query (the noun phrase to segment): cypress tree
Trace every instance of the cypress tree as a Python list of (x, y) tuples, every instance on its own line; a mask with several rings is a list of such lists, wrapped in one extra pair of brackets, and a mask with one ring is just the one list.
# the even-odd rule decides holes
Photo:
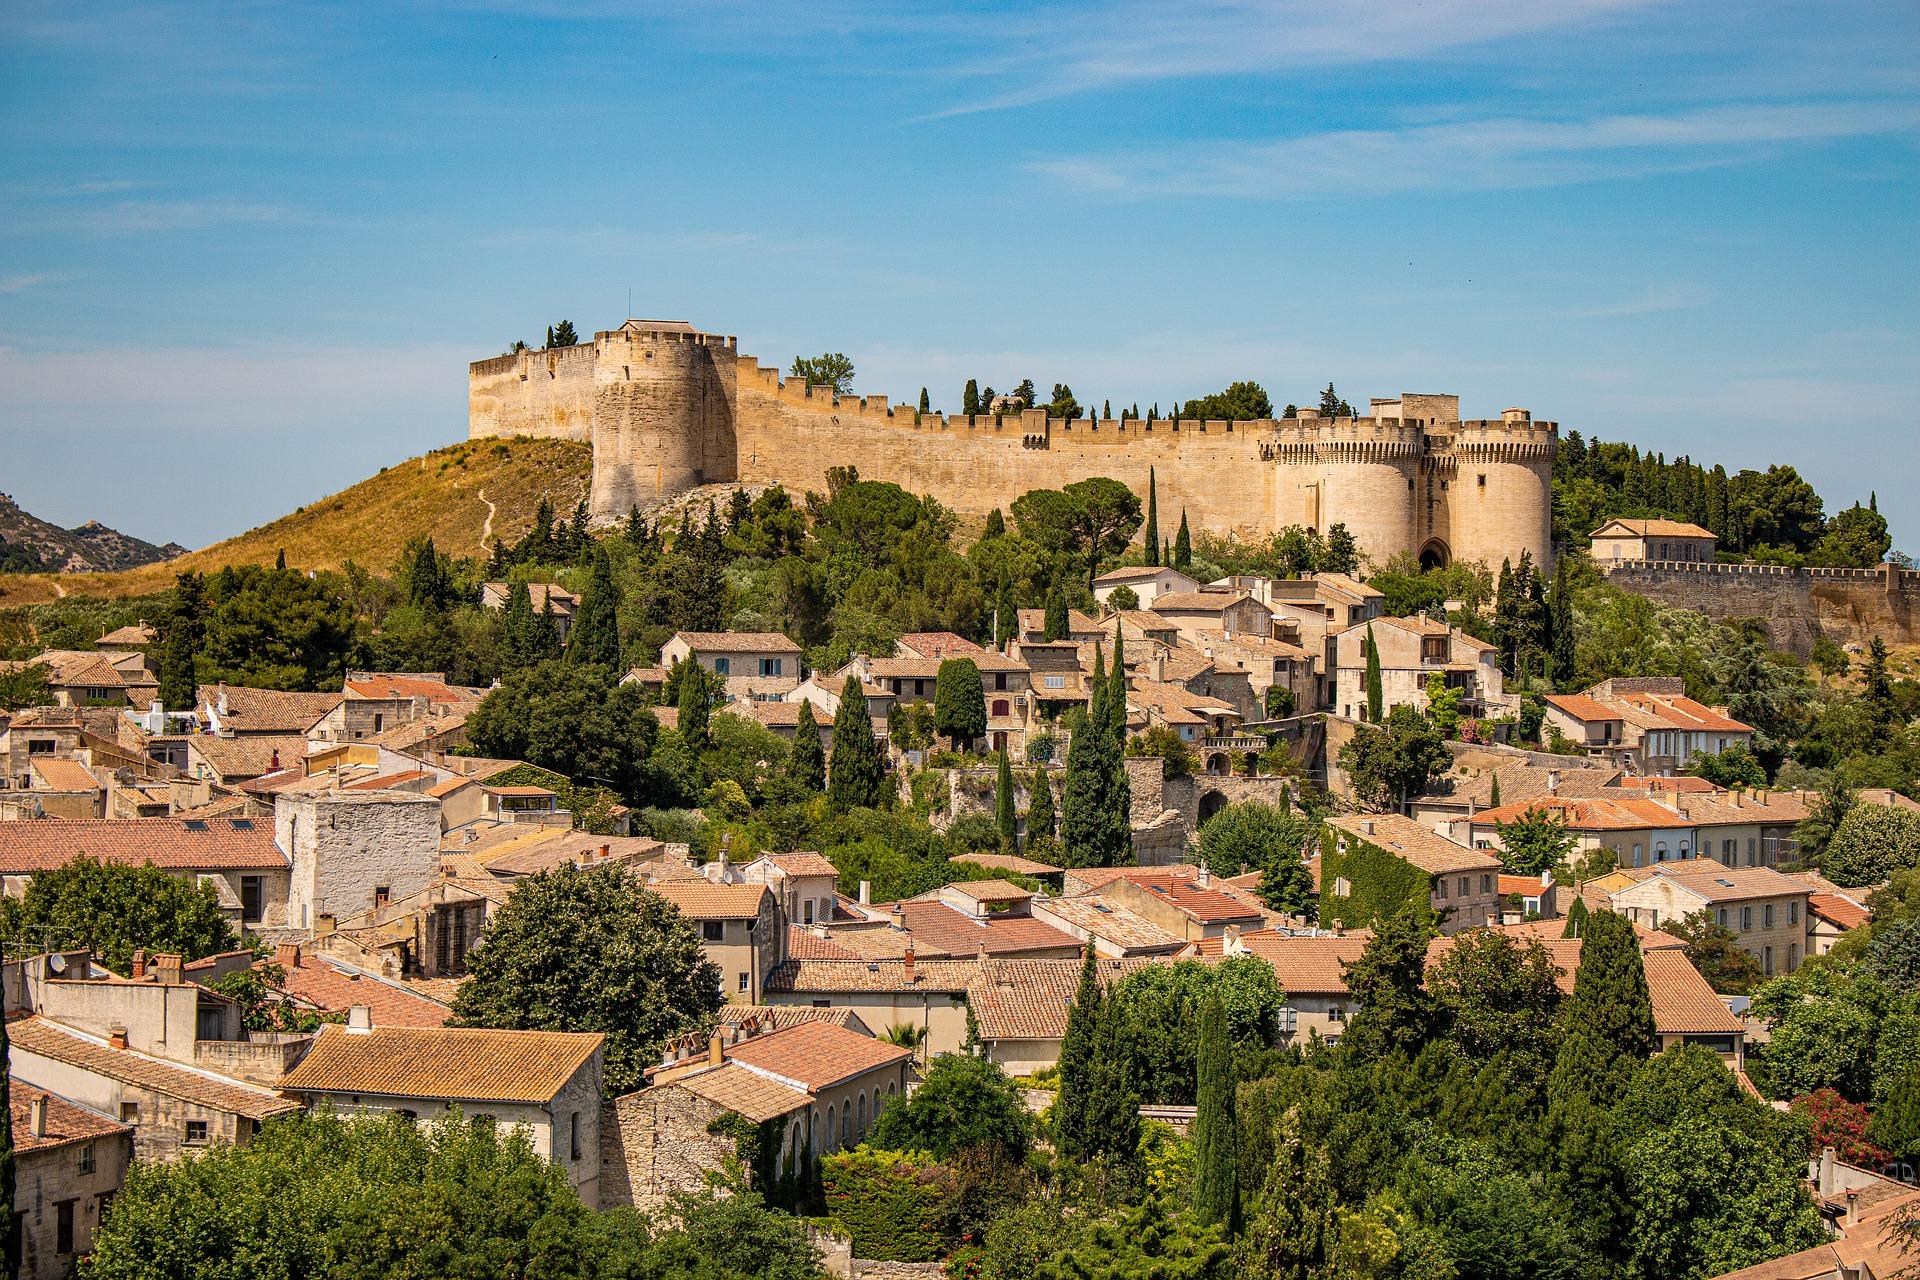
[(1102, 859), (1107, 823), (1105, 803), (1107, 789), (1106, 730), (1105, 706), (1107, 689), (1103, 654), (1097, 645), (1090, 710), (1083, 718), (1077, 718), (1068, 747), (1062, 802), (1063, 814), (1062, 831), (1066, 866), (1106, 865)]
[(1160, 563), (1160, 541), (1157, 514), (1157, 481), (1154, 468), (1150, 467), (1149, 478), (1149, 496), (1146, 517), (1143, 530), (1143, 544), (1146, 564), (1157, 567)]
[(637, 504), (631, 504), (624, 535), (629, 545), (637, 549), (645, 547), (649, 539), (649, 529), (647, 521)]
[(1089, 1130), (1095, 1043), (1103, 1011), (1104, 994), (1098, 980), (1095, 947), (1090, 943), (1084, 948), (1083, 965), (1076, 996), (1070, 1007), (1059, 1058), (1059, 1089), (1053, 1109), (1054, 1140), (1061, 1157), (1083, 1159), (1092, 1153), (1094, 1136)]
[(1579, 1093), (1600, 1107), (1612, 1107), (1624, 1093), (1637, 1066), (1659, 1048), (1640, 945), (1630, 920), (1611, 911), (1590, 911), (1581, 927), (1581, 958), (1573, 993), (1565, 1005), (1565, 1033), (1549, 1082), (1549, 1096), (1556, 1100)]
[(531, 602), (529, 587), (524, 583), (516, 583), (510, 588), (502, 626), (502, 666), (505, 672), (512, 672), (523, 668), (536, 661), (536, 617)]
[(982, 539), (1004, 536), (1006, 532), (1005, 518), (1000, 509), (997, 507), (990, 511), (986, 519)]
[(1183, 507), (1172, 555), (1172, 567), (1185, 572), (1191, 565), (1191, 540), (1187, 515)]
[(690, 749), (696, 752), (704, 751), (710, 743), (711, 694), (705, 672), (692, 657), (681, 659), (678, 675), (677, 720), (678, 731)]
[(825, 757), (820, 733), (810, 702), (802, 701), (798, 714), (795, 735), (788, 762), (788, 775), (795, 784), (809, 792), (819, 792), (825, 785)]
[(1235, 1078), (1230, 1053), (1225, 1012), (1217, 993), (1211, 993), (1201, 1008), (1198, 1031), (1197, 1111), (1193, 1127), (1195, 1213), (1203, 1224), (1222, 1224), (1229, 1239), (1239, 1233), (1241, 1205), (1238, 1186), (1239, 1140), (1235, 1102)]
[(1100, 865), (1119, 866), (1133, 863), (1131, 840), (1130, 783), (1125, 764), (1126, 711), (1126, 683), (1123, 633), (1116, 626), (1115, 655), (1104, 707), (1106, 723), (1102, 744), (1106, 785), (1101, 807), (1106, 818)]
[(1054, 799), (1049, 778), (1045, 766), (1036, 764), (1027, 813), (1027, 836), (1029, 849), (1033, 849), (1035, 840), (1051, 842), (1055, 835), (1056, 817)]
[(1112, 416), (1111, 404), (1110, 400), (1103, 400), (1102, 416), (1102, 420), (1110, 420)]
[(1018, 636), (1018, 617), (1007, 582), (1003, 575), (997, 591), (994, 618), (994, 646), (1002, 651)]
[(1575, 678), (1576, 652), (1571, 593), (1566, 556), (1562, 556), (1556, 565), (1548, 607), (1549, 623), (1551, 635), (1552, 677), (1556, 684), (1565, 684)]
[(1499, 808), (1501, 804), (1500, 784), (1497, 770), (1492, 777), (1489, 796), (1489, 808)]
[(161, 651), (158, 695), (167, 711), (191, 711), (197, 703), (196, 657), (204, 639), (206, 604), (205, 582), (201, 575), (189, 572), (177, 576), (173, 603), (166, 622)]
[(1384, 697), (1381, 664), (1370, 621), (1363, 642), (1363, 652), (1365, 656), (1365, 685), (1367, 721), (1377, 725), (1384, 722)]
[(999, 751), (996, 785), (996, 820), (1003, 846), (1009, 853), (1017, 848), (1018, 825), (1010, 760), (1007, 750)]
[(920, 393), (918, 404), (918, 411), (921, 413), (926, 413), (930, 411), (930, 398), (928, 388), (923, 386)]
[(1103, 1002), (1094, 1032), (1087, 1121), (1090, 1155), (1126, 1164), (1137, 1159), (1141, 1127), (1139, 1112), (1140, 1099), (1133, 1072), (1133, 1054), (1122, 1012), (1110, 1002)]
[(849, 673), (842, 690), (840, 704), (835, 717), (828, 789), (829, 800), (836, 809), (878, 806), (884, 794), (884, 773), (862, 683), (858, 675)]
[(1046, 599), (1043, 629), (1043, 641), (1055, 642), (1067, 639), (1069, 631), (1069, 617), (1064, 594), (1057, 581), (1050, 588)]
[(550, 594), (544, 600), (532, 632), (531, 662), (551, 660), (560, 656), (562, 647), (558, 620)]
[(970, 379), (966, 382), (963, 394), (963, 413), (970, 417), (979, 414), (982, 410), (977, 379)]
[(570, 635), (565, 655), (568, 662), (580, 664), (597, 664), (616, 674), (621, 670), (621, 649), (617, 613), (618, 590), (613, 579), (610, 560), (604, 549), (595, 545), (592, 552), (590, 574)]
[(1583, 898), (1575, 897), (1568, 911), (1562, 937), (1566, 939), (1577, 939), (1581, 937), (1589, 911)]

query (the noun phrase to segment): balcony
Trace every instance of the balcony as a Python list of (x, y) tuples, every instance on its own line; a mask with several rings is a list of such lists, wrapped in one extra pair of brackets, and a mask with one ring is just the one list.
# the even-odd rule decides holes
[(1267, 739), (1258, 735), (1257, 734), (1205, 736), (1201, 741), (1203, 748), (1210, 750), (1222, 750), (1260, 752), (1266, 750), (1269, 745)]

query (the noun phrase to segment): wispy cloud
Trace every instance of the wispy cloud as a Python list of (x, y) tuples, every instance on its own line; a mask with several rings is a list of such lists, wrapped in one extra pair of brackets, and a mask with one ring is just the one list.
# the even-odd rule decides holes
[(1561, 318), (1613, 318), (1691, 310), (1707, 305), (1717, 296), (1715, 289), (1697, 282), (1673, 280), (1653, 282), (1618, 300), (1558, 313)]
[(995, 23), (999, 47), (1016, 50), (959, 66), (954, 73), (996, 85), (982, 97), (930, 114), (934, 118), (1022, 106), (1120, 84), (1189, 77), (1240, 75), (1303, 67), (1369, 64), (1423, 58), (1457, 48), (1588, 23), (1653, 5), (1657, 0), (1431, 0), (1419, 5), (1397, 0), (1200, 0), (1173, 5), (1160, 0), (1118, 0), (1065, 14), (1043, 10), (1028, 17), (1007, 15)]
[(0, 277), (0, 295), (20, 293), (39, 286), (63, 281), (73, 278), (69, 273), (35, 273)]
[(1254, 199), (1314, 199), (1324, 192), (1395, 194), (1431, 189), (1482, 190), (1554, 186), (1733, 163), (1769, 145), (1913, 131), (1920, 123), (1920, 103), (1902, 100), (1717, 106), (1663, 115), (1613, 115), (1584, 120), (1487, 119), (1384, 130), (1333, 131), (1268, 141), (1223, 143), (1089, 155), (1034, 162), (1030, 168), (1075, 187), (1144, 198), (1174, 192)]
[(292, 224), (315, 220), (312, 213), (297, 206), (270, 202), (255, 202), (215, 199), (182, 199), (178, 200), (125, 200), (74, 207), (49, 207), (42, 202), (27, 210), (17, 209), (0, 218), (0, 233), (21, 233), (53, 230), (105, 237), (138, 236), (203, 230), (221, 226), (248, 223)]

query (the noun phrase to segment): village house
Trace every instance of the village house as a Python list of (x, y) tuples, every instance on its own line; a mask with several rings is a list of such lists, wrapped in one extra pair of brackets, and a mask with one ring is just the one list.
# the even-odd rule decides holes
[(1501, 898), (1498, 883), (1502, 864), (1487, 853), (1455, 843), (1410, 818), (1395, 814), (1333, 816), (1327, 821), (1328, 838), (1323, 841), (1320, 876), (1320, 918), (1349, 927), (1366, 926), (1397, 909), (1408, 893), (1425, 898), (1440, 920), (1440, 932), (1448, 935), (1499, 920)]
[(1652, 928), (1675, 924), (1703, 911), (1715, 922), (1733, 932), (1740, 946), (1757, 960), (1767, 976), (1794, 972), (1801, 964), (1807, 939), (1807, 886), (1768, 867), (1727, 867), (1705, 858), (1694, 862), (1657, 868), (1650, 874), (1612, 893), (1612, 909)]
[(1346, 980), (1346, 967), (1358, 961), (1367, 941), (1363, 938), (1331, 935), (1292, 936), (1272, 931), (1254, 931), (1226, 938), (1222, 955), (1255, 955), (1267, 961), (1287, 999), (1279, 1015), (1279, 1036), (1281, 1045), (1305, 1044), (1315, 1037), (1329, 1044), (1338, 1043), (1354, 1010)]
[(728, 699), (780, 699), (792, 692), (805, 677), (800, 646), (780, 632), (676, 632), (661, 648), (661, 664), (669, 669), (680, 661), (691, 659), (723, 679)]
[(1615, 866), (1630, 868), (1689, 860), (1699, 852), (1697, 828), (1676, 809), (1644, 794), (1624, 790), (1586, 798), (1563, 797), (1553, 794), (1504, 804), (1447, 824), (1455, 831), (1465, 831), (1475, 848), (1503, 849), (1498, 828), (1533, 813), (1547, 814), (1568, 828), (1575, 841), (1571, 860), (1576, 862), (1597, 850), (1606, 850)]
[(0, 713), (0, 784), (23, 790), (33, 785), (29, 770), (34, 761), (50, 759), (76, 760), (90, 768), (125, 769), (153, 779), (167, 774), (164, 767), (119, 744), (117, 734), (122, 713), (113, 709), (41, 707), (22, 709), (8, 717)]
[(1205, 632), (1272, 636), (1272, 611), (1245, 591), (1201, 588), (1193, 591), (1169, 592), (1156, 596), (1150, 610), (1174, 624), (1183, 642), (1192, 645)]
[(1610, 678), (1577, 695), (1548, 695), (1546, 723), (1592, 755), (1638, 775), (1672, 775), (1698, 755), (1716, 755), (1732, 746), (1752, 747), (1753, 728), (1729, 717), (1723, 709), (1710, 708), (1686, 696), (1683, 681), (1677, 677)]
[(1456, 745), (1452, 766), (1421, 795), (1411, 798), (1409, 806), (1412, 817), (1462, 843), (1472, 843), (1462, 820), (1499, 805), (1547, 797), (1578, 798), (1609, 795), (1620, 774), (1618, 769), (1532, 763), (1524, 756), (1503, 748)]
[(672, 904), (698, 930), (705, 955), (721, 969), (720, 989), (728, 1000), (751, 1004), (762, 1003), (766, 975), (783, 960), (786, 929), (777, 897), (762, 883), (716, 884), (703, 879), (657, 880), (646, 887)]
[(893, 1026), (911, 1026), (923, 1032), (926, 1055), (960, 1051), (967, 1041), (966, 991), (978, 974), (978, 960), (919, 960), (910, 951), (900, 959), (786, 959), (768, 978), (766, 1004), (849, 1010), (878, 1035), (885, 1035)]
[[(532, 612), (537, 616), (543, 614), (551, 605), (551, 613), (560, 643), (564, 645), (570, 635), (580, 598), (556, 584), (548, 583), (527, 583)], [(490, 582), (482, 585), (481, 604), (483, 608), (505, 610), (512, 596), (512, 584), (504, 582)]]
[(287, 853), (291, 867), (285, 924), (294, 929), (326, 931), (339, 919), (379, 907), (427, 886), (439, 875), (440, 805), (434, 798), (397, 791), (289, 790), (275, 796), (273, 834), (275, 846)]
[(916, 953), (923, 958), (984, 958), (988, 957), (1073, 958), (1081, 954), (1081, 940), (1032, 914), (1035, 894), (1004, 879), (956, 882), (889, 907)]
[(1423, 712), (1428, 708), (1427, 683), (1436, 674), (1446, 687), (1461, 691), (1461, 713), (1472, 716), (1498, 715), (1511, 708), (1495, 647), (1465, 633), (1458, 627), (1422, 614), (1416, 617), (1378, 618), (1330, 637), (1334, 711), (1349, 719), (1364, 719), (1368, 704), (1365, 645), (1369, 635), (1379, 654), (1383, 715), (1404, 704)]
[(940, 659), (964, 657), (973, 658), (992, 651), (951, 631), (917, 632), (902, 635), (895, 643), (895, 656), (905, 658)]
[[(1076, 997), (1083, 967), (1082, 959), (995, 959), (980, 965), (975, 981), (968, 987), (967, 998), (978, 1032), (981, 1055), (1012, 1076), (1030, 1075), (1057, 1066), (1071, 1006)], [(1146, 965), (1142, 960), (1097, 959), (1096, 978), (1106, 988)]]
[(1093, 596), (1101, 606), (1109, 606), (1113, 593), (1123, 587), (1133, 590), (1139, 609), (1150, 609), (1157, 598), (1169, 594), (1197, 592), (1201, 586), (1198, 580), (1171, 566), (1136, 565), (1119, 567), (1098, 575), (1093, 582)]
[(25, 788), (0, 790), (0, 820), (52, 818), (71, 819), (93, 819), (106, 817), (108, 786), (86, 765), (77, 759), (66, 759), (50, 755), (30, 758)]
[[(733, 715), (759, 724), (787, 742), (792, 743), (796, 737), (802, 707), (808, 704), (803, 700), (738, 700), (724, 704), (714, 709), (714, 715)], [(824, 753), (831, 755), (832, 721), (815, 711), (815, 722)]]
[(94, 1234), (111, 1199), (121, 1190), (132, 1156), (132, 1130), (103, 1113), (16, 1079), (9, 1088), (13, 1158), (11, 1230), (6, 1243), (6, 1274), (18, 1280), (60, 1280), (73, 1273), (76, 1261), (90, 1253)]
[(1111, 960), (1173, 955), (1188, 945), (1184, 932), (1174, 933), (1103, 893), (1085, 893), (1074, 896), (1037, 899), (1030, 906), (1034, 917), (1093, 947), (1097, 955)]
[(307, 737), (315, 727), (337, 709), (345, 694), (292, 692), (219, 684), (199, 686), (198, 695), (200, 723), (206, 732), (228, 737), (266, 735)]
[(1617, 518), (1607, 522), (1591, 534), (1591, 559), (1599, 565), (1641, 561), (1714, 563), (1717, 538), (1710, 530), (1694, 524), (1663, 519)]
[(1231, 930), (1257, 930), (1266, 923), (1258, 901), (1219, 886), (1202, 865), (1195, 877), (1168, 874), (1162, 868), (1138, 868), (1108, 881), (1100, 891), (1108, 902), (1127, 909), (1187, 943), (1220, 936)]
[[(438, 1027), (452, 1014), (449, 1006), (395, 982), (325, 955), (311, 954), (298, 943), (279, 943), (271, 961), (257, 961), (250, 966), (257, 970), (277, 970), (280, 976), (273, 986), (297, 1006), (320, 1014), (346, 1016), (355, 1005), (365, 1006), (377, 1026)], [(194, 976), (194, 964), (184, 966), (189, 977)]]
[(1807, 911), (1808, 928), (1805, 955), (1810, 957), (1828, 954), (1841, 937), (1851, 930), (1866, 924), (1871, 918), (1871, 913), (1863, 903), (1844, 893), (1815, 891), (1808, 894)]
[(268, 734), (237, 736), (197, 734), (185, 739), (186, 764), (184, 772), (191, 778), (224, 789), (236, 788), (244, 783), (286, 770), (300, 767), (308, 742), (304, 736)]
[(307, 733), (310, 738), (336, 742), (355, 742), (377, 737), (392, 729), (430, 719), (468, 715), (476, 708), (487, 690), (448, 685), (443, 672), (393, 673), (350, 671), (344, 683), (342, 701)]
[(224, 911), (239, 925), (285, 925), (292, 868), (267, 824), (244, 818), (148, 818), (0, 823), (0, 882), (8, 896), (21, 896), (33, 875), (62, 867), (80, 855), (136, 867), (149, 861), (164, 871), (213, 883)]
[[(796, 703), (804, 701), (812, 705), (816, 722), (821, 728), (824, 746), (830, 741), (833, 722), (838, 711), (845, 686), (845, 676), (834, 679), (815, 672), (800, 682), (785, 696), (785, 700)], [(889, 730), (896, 697), (889, 688), (863, 679), (861, 686), (866, 697), (871, 725), (876, 738), (884, 748), (889, 742)]]
[(905, 1092), (911, 1078), (911, 1052), (823, 1018), (766, 1027), (756, 1018), (719, 1027), (707, 1040), (692, 1035), (670, 1046), (662, 1062), (648, 1071), (649, 1086), (614, 1100), (602, 1152), (601, 1207), (630, 1206), (646, 1211), (658, 1210), (677, 1194), (705, 1191), (711, 1177), (737, 1158), (737, 1139), (722, 1120), (735, 1116), (772, 1134), (766, 1167), (748, 1172), (760, 1177), (793, 1177), (807, 1158), (853, 1146), (864, 1140), (887, 1101)]
[(780, 854), (765, 854), (737, 869), (741, 882), (767, 885), (777, 899), (783, 918), (788, 924), (809, 925), (833, 920), (837, 890), (838, 872), (831, 861), (816, 852), (793, 852)]
[(468, 1121), (490, 1119), (503, 1131), (516, 1130), (526, 1134), (536, 1154), (566, 1172), (571, 1186), (591, 1205), (599, 1199), (603, 1035), (592, 1033), (375, 1025), (366, 1007), (352, 1009), (347, 1024), (323, 1026), (307, 1056), (278, 1082), (280, 1089), (311, 1109), (325, 1106), (342, 1113), (396, 1114), (428, 1124), (456, 1110)]
[(1560, 908), (1558, 887), (1550, 869), (1536, 876), (1503, 874), (1497, 878), (1502, 901), (1501, 924), (1514, 924), (1537, 918), (1553, 920), (1564, 914)]
[(1286, 691), (1279, 712), (1289, 716), (1318, 708), (1319, 688), (1314, 655), (1298, 643), (1254, 634), (1201, 631), (1192, 640), (1202, 655), (1216, 666), (1247, 672), (1249, 692), (1255, 709), (1248, 719), (1268, 719), (1272, 704), (1268, 690), (1277, 688)]

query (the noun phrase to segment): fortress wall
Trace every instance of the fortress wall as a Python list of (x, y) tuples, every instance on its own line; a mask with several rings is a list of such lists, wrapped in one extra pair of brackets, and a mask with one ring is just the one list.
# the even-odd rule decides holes
[(593, 470), (590, 507), (595, 519), (621, 519), (635, 504), (644, 508), (690, 487), (736, 479), (734, 354), (730, 345), (705, 335), (668, 332), (640, 333), (622, 331), (599, 335), (600, 354), (593, 387)]
[(1765, 622), (1771, 643), (1805, 658), (1817, 638), (1825, 637), (1841, 644), (1865, 645), (1876, 634), (1890, 644), (1920, 643), (1920, 572), (1891, 569), (1794, 569), (1781, 566), (1674, 562), (1632, 562), (1603, 567), (1609, 582), (1672, 607), (1693, 609), (1719, 621), (1757, 617)]
[(1496, 572), (1504, 559), (1517, 560), (1524, 549), (1541, 568), (1550, 570), (1552, 555), (1551, 512), (1551, 464), (1558, 430), (1552, 423), (1463, 422), (1454, 441), (1455, 470), (1448, 487), (1451, 553), (1455, 560), (1480, 561)]
[(543, 351), (525, 351), (473, 363), (470, 367), (469, 409), (470, 439), (508, 434), (587, 441), (591, 438), (594, 407), (593, 383), (598, 352), (594, 342)]

